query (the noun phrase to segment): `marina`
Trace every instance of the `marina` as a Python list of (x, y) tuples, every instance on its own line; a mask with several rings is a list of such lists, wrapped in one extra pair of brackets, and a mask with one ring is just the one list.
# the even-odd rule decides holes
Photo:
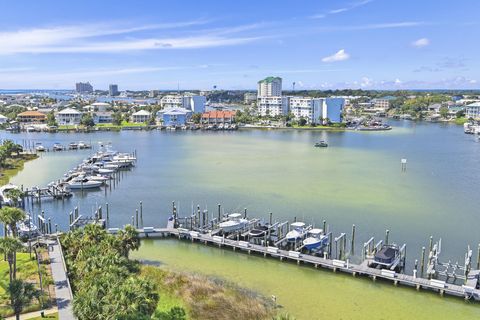
[[(462, 267), (467, 244), (478, 243), (475, 224), (464, 224), (462, 219), (468, 219), (475, 205), (472, 186), (477, 184), (468, 178), (476, 168), (472, 157), (440, 158), (435, 164), (428, 160), (434, 153), (475, 154), (476, 143), (460, 130), (439, 124), (424, 125), (408, 122), (390, 132), (370, 133), (326, 133), (266, 131), (239, 132), (234, 135), (214, 135), (199, 131), (167, 135), (155, 131), (145, 132), (99, 133), (94, 138), (122, 146), (123, 151), (136, 149), (142, 160), (135, 167), (134, 174), (123, 175), (121, 184), (103, 189), (107, 192), (76, 192), (73, 197), (60, 201), (42, 201), (41, 208), (36, 201), (31, 211), (37, 217), (44, 209), (46, 224), (51, 217), (52, 229), (68, 230), (70, 213), (78, 206), (83, 219), (93, 217), (98, 205), (102, 203), (104, 219), (106, 214), (105, 202), (109, 203), (109, 228), (131, 223), (137, 209), (140, 217), (139, 199), (143, 201), (143, 226), (162, 226), (171, 214), (171, 199), (179, 199), (176, 203), (179, 215), (183, 217), (191, 213), (191, 202), (201, 204), (201, 211), (208, 209), (217, 216), (216, 204), (221, 201), (226, 212), (243, 212), (243, 207), (254, 208), (255, 212), (249, 212), (248, 221), (266, 215), (264, 226), (269, 224), (268, 212), (272, 211), (276, 220), (281, 224), (296, 215), (298, 222), (323, 230), (322, 219), (335, 223), (335, 238), (347, 232), (347, 255), (351, 250), (350, 230), (354, 222), (357, 227), (354, 254), (348, 255), (349, 264), (361, 265), (363, 241), (367, 241), (372, 235), (383, 235), (386, 228), (394, 230), (395, 238), (407, 243), (409, 252), (403, 273), (412, 277), (416, 259), (420, 271), (421, 247), (426, 246), (424, 273), (426, 278), (429, 234), (443, 238), (442, 257), (450, 257), (441, 261), (445, 266), (438, 265), (438, 272), (444, 272), (450, 259), (450, 283), (457, 260)], [(59, 176), (59, 172), (67, 172), (93, 154), (86, 149), (75, 152), (44, 153), (39, 159), (26, 164), (24, 171), (11, 181), (17, 185), (45, 185)], [(343, 290), (362, 290), (373, 299), (373, 293), (386, 290), (392, 298), (398, 295), (409, 301), (429, 299), (429, 294), (418, 294), (413, 290), (403, 291), (403, 284), (393, 291), (367, 285), (361, 278), (350, 281), (343, 287), (334, 283), (343, 281), (340, 270), (329, 283), (335, 293), (343, 297)], [(250, 268), (247, 261), (257, 261), (256, 256), (263, 259), (263, 253), (248, 255), (248, 251), (224, 246), (219, 250), (216, 244), (205, 248), (209, 255), (215, 256), (226, 250), (234, 266), (238, 264), (239, 269)], [(255, 278), (282, 301), (288, 297), (299, 305), (288, 307), (305, 318), (304, 310), (309, 301), (301, 302), (282, 290), (279, 285)], [(453, 181), (460, 193), (455, 193), (456, 201), (461, 201), (466, 210), (458, 213), (458, 219), (447, 219), (455, 209), (450, 188), (444, 188), (443, 179)], [(184, 243), (196, 249), (205, 242), (176, 241), (177, 235), (159, 240), (185, 251)], [(313, 268), (288, 269), (294, 279), (307, 273), (319, 281), (331, 277), (322, 272), (316, 276), (301, 269), (311, 269), (317, 272), (313, 264), (300, 262)], [(273, 269), (261, 269), (275, 279), (281, 275), (280, 257), (266, 263)], [(38, 138), (68, 144), (71, 138), (62, 134), (50, 135), (35, 134)], [(251, 236), (251, 244), (260, 246), (265, 235), (257, 222), (259, 236)], [(328, 140), (330, 147), (319, 153), (312, 145), (319, 140)], [(446, 298), (431, 303), (441, 310), (446, 305), (456, 304)], [(239, 170), (229, 164), (233, 158), (242, 161), (245, 170)], [(401, 173), (399, 160), (408, 157), (408, 171)], [(235, 281), (251, 277), (234, 269)], [(242, 193), (235, 185), (247, 183), (251, 187)], [(155, 257), (156, 253), (147, 245), (145, 249), (149, 256)], [(296, 260), (284, 257), (282, 265), (288, 260), (296, 265)], [(361, 185), (369, 188), (369, 192), (360, 187), (355, 181), (362, 181)], [(433, 141), (426, 145), (423, 139), (433, 137)], [(429, 223), (433, 219), (446, 222), (438, 224)], [(198, 266), (199, 270), (209, 273), (209, 269)], [(284, 168), (282, 176), (278, 176), (278, 168)], [(451, 230), (462, 230), (462, 237)], [(451, 168), (452, 163), (457, 163), (455, 173)], [(169, 251), (158, 244), (160, 252)], [(35, 171), (38, 167), (46, 168), (44, 172)], [(297, 249), (303, 245), (303, 241), (297, 241)], [(204, 261), (202, 257), (194, 254), (196, 260)], [(85, 135), (77, 140), (91, 140)], [(238, 240), (226, 236), (227, 242)], [(254, 282), (243, 283), (256, 288)], [(264, 164), (261, 159), (275, 160)], [(309, 255), (303, 247), (300, 254)], [(356, 160), (352, 162), (346, 160), (354, 156)], [(167, 260), (169, 264), (175, 265), (174, 260)], [(229, 279), (229, 274), (218, 272)], [(365, 148), (369, 149), (368, 154), (361, 151)], [(213, 271), (218, 269), (207, 263)], [(332, 245), (332, 257), (336, 253)], [(205, 147), (214, 143), (214, 148)]]

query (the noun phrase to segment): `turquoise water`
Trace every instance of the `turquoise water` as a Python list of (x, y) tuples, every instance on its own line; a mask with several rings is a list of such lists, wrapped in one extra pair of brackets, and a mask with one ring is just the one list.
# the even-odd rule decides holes
[[(59, 134), (26, 133), (13, 135), (2, 133), (0, 138), (10, 138), (20, 143), (24, 139), (39, 141), (48, 146), (58, 141), (66, 144), (73, 140), (96, 141), (111, 141), (118, 151), (137, 151), (139, 164), (131, 171), (125, 173), (116, 188), (76, 195), (69, 200), (44, 203), (29, 209), (39, 213), (41, 209), (64, 229), (68, 226), (68, 212), (78, 205), (82, 214), (90, 214), (95, 206), (109, 202), (111, 211), (110, 226), (121, 226), (131, 221), (131, 217), (143, 200), (144, 226), (163, 226), (170, 213), (172, 200), (176, 200), (181, 215), (189, 214), (193, 204), (215, 211), (217, 203), (221, 203), (227, 212), (248, 209), (251, 216), (268, 218), (268, 212), (272, 211), (276, 220), (296, 218), (319, 226), (324, 218), (334, 233), (349, 232), (353, 223), (357, 228), (357, 253), (363, 242), (372, 236), (383, 240), (385, 229), (390, 229), (390, 241), (407, 244), (407, 263), (410, 269), (415, 259), (420, 259), (421, 246), (426, 246), (430, 235), (443, 240), (442, 259), (462, 262), (468, 244), (475, 247), (479, 241), (478, 192), (480, 185), (480, 145), (473, 136), (465, 135), (460, 126), (407, 122), (393, 122), (394, 130), (387, 132), (350, 132), (249, 130), (234, 132), (109, 132), (90, 134)], [(441, 299), (432, 294), (418, 294), (413, 290), (302, 268), (271, 260), (174, 242), (145, 242), (137, 257), (156, 259), (175, 269), (194, 271), (221, 276), (264, 293), (277, 295), (286, 308), (303, 320), (322, 316), (335, 319), (388, 319), (391, 310), (397, 313), (394, 319), (431, 318), (452, 318), (455, 313), (461, 320), (479, 317), (478, 307), (472, 307), (457, 299)], [(92, 151), (73, 151), (61, 153), (45, 153), (37, 160), (27, 163), (24, 170), (11, 180), (25, 186), (44, 185), (60, 176), (84, 158)], [(330, 146), (325, 149), (314, 148), (313, 143), (319, 140), (327, 140)], [(400, 171), (400, 158), (408, 158), (407, 172)], [(318, 311), (314, 317), (307, 317), (313, 308)]]

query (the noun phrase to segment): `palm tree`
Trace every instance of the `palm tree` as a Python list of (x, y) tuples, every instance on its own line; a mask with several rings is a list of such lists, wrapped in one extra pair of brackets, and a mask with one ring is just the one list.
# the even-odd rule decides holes
[(120, 248), (123, 255), (128, 258), (129, 252), (133, 250), (138, 250), (140, 246), (140, 239), (139, 239), (137, 230), (131, 225), (126, 225), (124, 230), (120, 230), (118, 237), (120, 239), (121, 243), (121, 248)]
[[(0, 209), (0, 220), (5, 226), (9, 226), (13, 236), (17, 236), (17, 223), (25, 219), (26, 215), (24, 211), (18, 208), (8, 207), (3, 207), (5, 208)], [(6, 237), (6, 232), (5, 235)]]
[(18, 239), (10, 237), (5, 238), (0, 238), (0, 253), (4, 254), (9, 265), (9, 273), (10, 283), (16, 279), (16, 252), (22, 249), (23, 247), (22, 243)]
[(32, 299), (36, 298), (39, 299), (40, 295), (39, 291), (36, 289), (32, 283), (28, 283), (21, 280), (15, 280), (9, 284), (8, 290), (11, 300), (11, 306), (15, 314), (17, 320), (20, 320), (20, 315), (24, 308), (30, 303)]
[(17, 207), (20, 201), (18, 200), (23, 198), (24, 192), (18, 189), (11, 189), (7, 191), (7, 195), (12, 201), (14, 207)]

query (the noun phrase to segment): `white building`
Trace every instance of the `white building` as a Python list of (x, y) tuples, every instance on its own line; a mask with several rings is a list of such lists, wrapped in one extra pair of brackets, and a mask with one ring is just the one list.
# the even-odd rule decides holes
[(323, 106), (326, 100), (321, 98), (297, 97), (289, 97), (289, 111), (292, 113), (296, 120), (303, 118), (309, 123), (314, 123), (316, 124), (321, 122), (320, 120), (321, 116), (322, 118)]
[(140, 110), (140, 111), (133, 113), (131, 117), (132, 122), (140, 123), (149, 121), (151, 117), (151, 113), (145, 110)]
[(67, 108), (58, 112), (56, 115), (56, 120), (59, 125), (79, 125), (82, 117), (82, 113), (74, 109), (70, 108)]
[(273, 116), (271, 117), (277, 116), (284, 115), (288, 114), (288, 104), (289, 98), (280, 96), (262, 96), (258, 97), (257, 108), (259, 115), (264, 116)]
[(83, 107), (83, 110), (87, 112), (97, 112), (95, 111), (102, 112), (107, 112), (107, 109), (111, 107), (109, 103), (97, 102), (93, 103), (93, 104)]
[(258, 87), (257, 96), (260, 97), (271, 97), (273, 96), (278, 97), (282, 95), (282, 79), (279, 77), (273, 77), (271, 76), (259, 81), (258, 82)]
[(473, 119), (479, 120), (480, 118), (480, 102), (474, 102), (476, 103), (469, 104), (466, 106), (465, 113), (465, 117), (468, 119), (472, 118)]
[(205, 110), (206, 100), (206, 96), (196, 95), (167, 95), (161, 98), (160, 105), (164, 108), (182, 108), (190, 110), (194, 113), (203, 113)]

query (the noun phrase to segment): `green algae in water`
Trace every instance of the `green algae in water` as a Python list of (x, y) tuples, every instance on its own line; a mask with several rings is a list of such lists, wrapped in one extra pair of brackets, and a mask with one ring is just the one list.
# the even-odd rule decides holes
[(354, 278), (348, 275), (309, 267), (262, 257), (210, 247), (199, 244), (173, 240), (144, 240), (139, 251), (132, 253), (132, 258), (162, 261), (162, 267), (179, 271), (196, 272), (210, 276), (220, 277), (267, 296), (273, 295), (277, 296), (277, 303), (298, 319), (452, 319), (459, 320), (476, 319), (480, 317), (480, 305), (473, 303), (465, 302), (461, 299), (442, 297), (435, 293), (425, 292), (417, 292), (412, 288), (400, 286), (396, 287), (390, 282), (373, 281), (367, 278), (358, 277)]

